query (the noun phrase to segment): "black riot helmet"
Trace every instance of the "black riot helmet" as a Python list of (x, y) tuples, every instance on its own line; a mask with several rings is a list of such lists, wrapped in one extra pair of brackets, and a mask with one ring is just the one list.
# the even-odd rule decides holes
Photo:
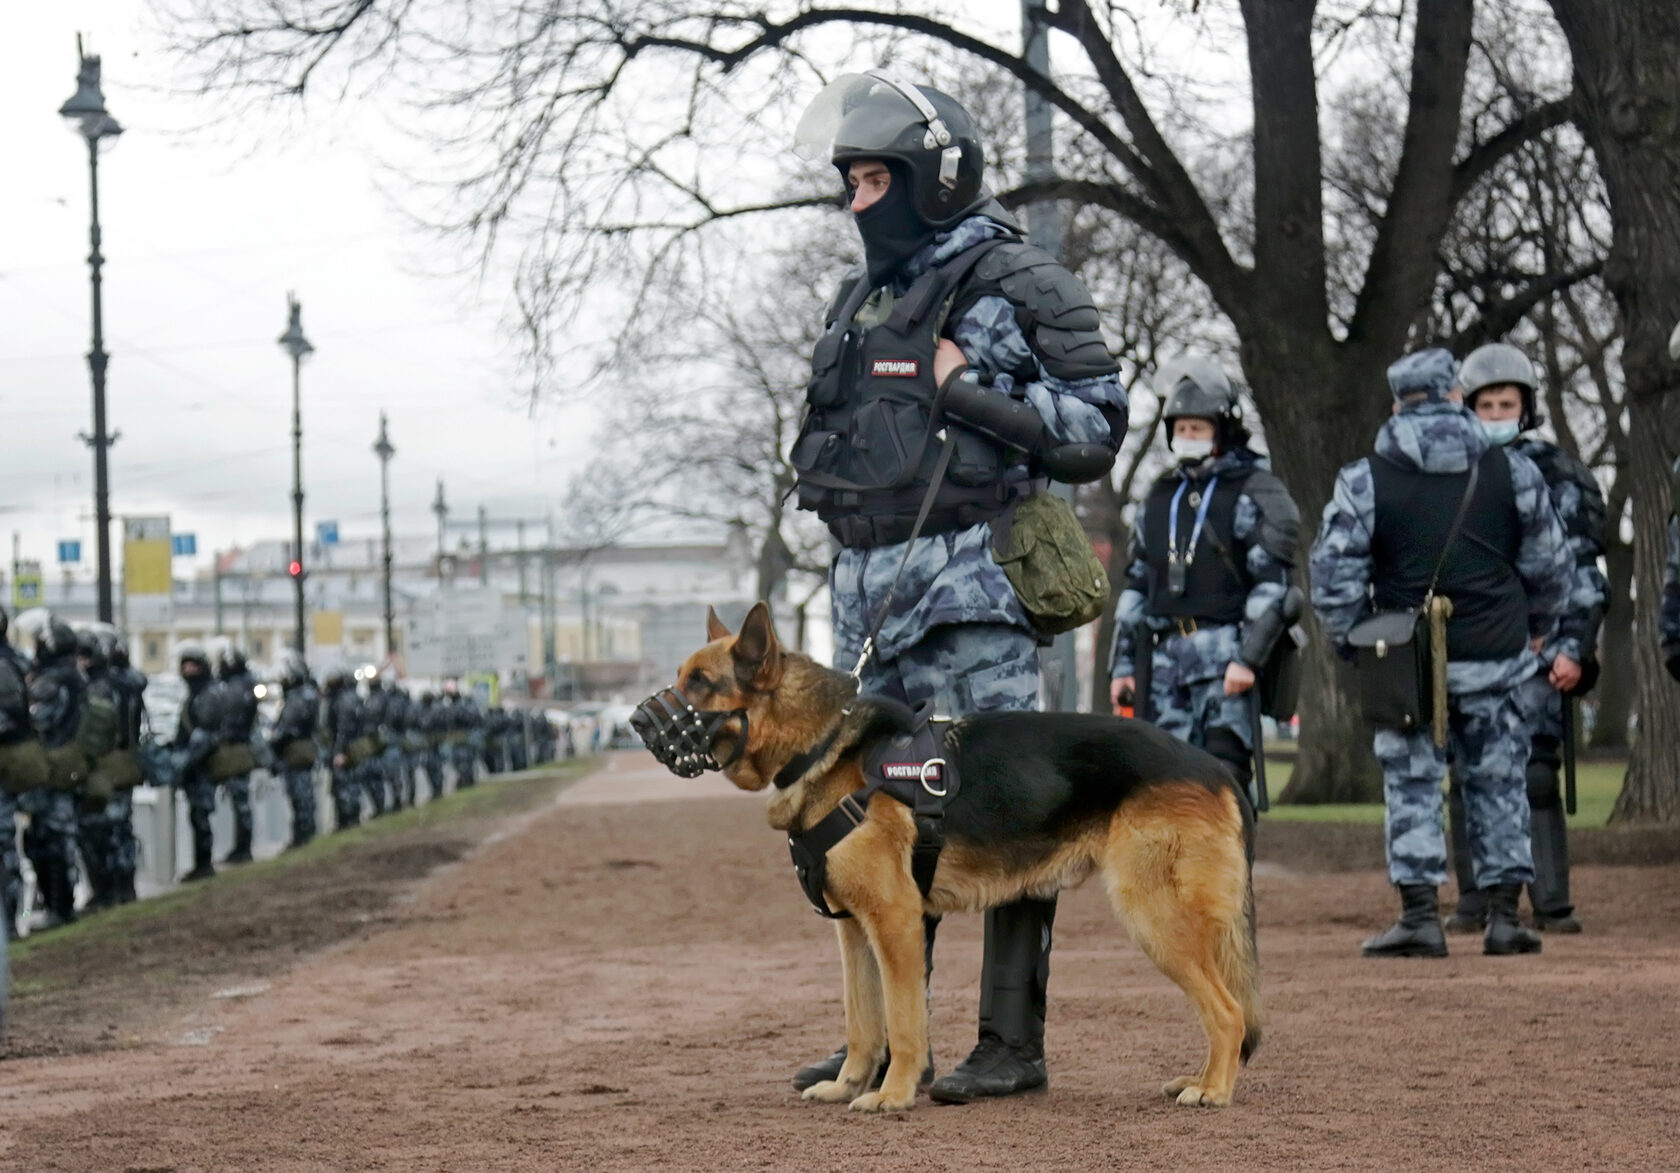
[[(177, 662), (182, 670), (180, 674), (184, 678), (201, 682), (209, 680), (212, 675), (212, 667), (209, 654), (202, 644), (192, 641), (181, 643), (177, 653)], [(196, 670), (190, 674), (185, 669), (189, 664)]]
[(84, 671), (90, 673), (100, 672), (109, 667), (109, 661), (107, 647), (102, 641), (98, 632), (90, 627), (85, 627), (78, 631), (76, 648), (78, 659), (82, 661)]
[(75, 655), (78, 651), (79, 639), (77, 632), (68, 624), (50, 615), (37, 638), (35, 652), (36, 664), (43, 666), (60, 661)]
[(217, 670), (218, 678), (225, 681), (246, 672), (248, 666), (246, 657), (240, 649), (230, 643), (219, 649), (217, 657)]
[(288, 649), (279, 656), (276, 664), (278, 680), (285, 689), (298, 688), (309, 681), (309, 672), (307, 664), (303, 656), (295, 650)]
[(896, 163), (894, 179), (907, 179), (913, 213), (930, 228), (948, 228), (990, 198), (983, 188), (984, 154), (972, 117), (954, 98), (934, 89), (904, 82), (881, 70), (844, 75), (826, 87), (808, 107), (796, 133), (796, 151), (812, 159), (825, 147), (844, 182), (850, 163), (866, 158)]
[(1462, 393), (1465, 405), (1473, 410), (1476, 394), (1492, 386), (1516, 385), (1521, 393), (1523, 408), (1519, 424), (1519, 431), (1528, 431), (1538, 426), (1541, 418), (1537, 403), (1538, 378), (1530, 360), (1520, 349), (1507, 343), (1490, 343), (1477, 348), (1465, 357), (1459, 369), (1458, 386)]
[(1179, 418), (1207, 419), (1214, 424), (1218, 452), (1228, 452), (1247, 443), (1251, 435), (1244, 425), (1240, 398), (1222, 368), (1212, 360), (1191, 357), (1177, 360), (1163, 367), (1157, 376), (1156, 391), (1166, 399), (1164, 426), (1168, 447), (1172, 447), (1174, 425)]
[(7, 609), (4, 605), (0, 605), (0, 643), (4, 643), (8, 641), (8, 636), (10, 621), (9, 613)]

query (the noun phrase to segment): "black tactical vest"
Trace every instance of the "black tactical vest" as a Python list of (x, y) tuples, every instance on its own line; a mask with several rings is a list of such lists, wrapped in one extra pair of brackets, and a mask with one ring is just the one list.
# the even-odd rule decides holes
[[(1527, 597), (1515, 569), (1521, 538), (1510, 467), (1503, 447), (1490, 447), (1480, 461), (1477, 485), (1459, 536), (1442, 569), (1437, 591), (1454, 603), (1446, 634), (1450, 661), (1505, 659), (1520, 654), (1527, 642)], [(1403, 468), (1377, 455), (1369, 459), (1375, 498), (1375, 531), (1372, 536), (1374, 603), (1378, 610), (1420, 607), (1468, 481), (1468, 473), (1444, 475)]]
[[(1255, 470), (1251, 465), (1219, 474), (1199, 541), (1192, 549), (1190, 542), (1208, 481), (1187, 481), (1179, 475), (1164, 475), (1155, 483), (1144, 505), (1144, 552), (1149, 568), (1151, 586), (1145, 612), (1153, 616), (1196, 619), (1202, 625), (1232, 624), (1242, 621), (1247, 596), (1253, 585), (1243, 564), (1238, 563), (1233, 531), (1235, 508), (1244, 481)], [(1172, 501), (1181, 485), (1187, 486), (1179, 501), (1177, 532), (1179, 549), (1173, 553), (1169, 547)], [(1175, 554), (1183, 566), (1183, 590), (1177, 594), (1170, 588), (1175, 578), (1169, 554)]]
[[(860, 278), (847, 294), (815, 349), (806, 416), (792, 450), (800, 509), (814, 510), (843, 546), (872, 547), (906, 541), (929, 487), (942, 444), (934, 416), (938, 389), (932, 364), (950, 303), (960, 283), (985, 253), (1008, 238), (985, 241), (921, 275), (893, 305), (885, 321), (863, 328), (854, 320), (871, 291)], [(931, 534), (965, 528), (1001, 514), (1012, 492), (1004, 483), (1004, 454), (996, 444), (964, 428), (953, 428), (954, 451), (923, 532)]]

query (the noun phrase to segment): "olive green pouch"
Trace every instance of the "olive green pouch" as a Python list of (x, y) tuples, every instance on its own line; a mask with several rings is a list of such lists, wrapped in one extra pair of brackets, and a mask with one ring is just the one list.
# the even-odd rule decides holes
[(1090, 622), (1102, 615), (1110, 590), (1107, 575), (1070, 503), (1047, 491), (1036, 491), (1018, 500), (1009, 511), (992, 522), (992, 551), (1036, 628), (1046, 635), (1059, 634)]

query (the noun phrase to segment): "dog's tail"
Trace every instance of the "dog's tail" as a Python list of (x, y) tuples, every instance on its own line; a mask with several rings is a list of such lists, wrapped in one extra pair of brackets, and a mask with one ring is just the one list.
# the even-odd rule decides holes
[(1253, 881), (1252, 877), (1255, 825), (1254, 818), (1246, 803), (1241, 803), (1242, 831), (1246, 859), (1243, 874), (1244, 889), (1239, 916), (1223, 926), (1216, 943), (1216, 963), (1226, 987), (1236, 999), (1243, 1013), (1245, 1030), (1240, 1052), (1241, 1059), (1245, 1064), (1261, 1044), (1263, 1029), (1263, 1009), (1261, 1000)]

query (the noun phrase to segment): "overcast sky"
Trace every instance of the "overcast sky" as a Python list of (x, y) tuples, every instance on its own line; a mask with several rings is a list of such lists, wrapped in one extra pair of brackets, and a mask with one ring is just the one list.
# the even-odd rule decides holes
[(403, 532), (432, 532), (430, 501), (441, 476), (454, 518), (469, 519), (484, 502), (493, 514), (536, 516), (562, 495), (571, 465), (585, 452), (592, 415), (585, 407), (528, 415), (518, 400), (519, 377), (498, 322), (504, 290), (444, 274), (456, 260), (449, 248), (410, 228), (377, 185), (392, 180), (368, 161), (384, 130), (374, 109), (317, 105), (300, 118), (280, 116), (205, 130), (219, 112), (204, 101), (172, 92), (175, 74), (135, 0), (77, 0), (51, 4), (7, 4), (0, 48), (0, 424), (0, 527), (9, 571), (11, 533), (54, 573), (57, 540), (82, 538), (85, 574), (92, 575), (92, 458), (76, 434), (90, 429), (87, 148), (56, 112), (76, 87), (75, 32), (103, 57), (106, 105), (127, 131), (100, 158), (109, 421), (122, 434), (111, 455), (112, 514), (169, 513), (176, 532), (194, 532), (201, 552), (290, 533), (290, 360), (278, 346), (289, 288), (299, 294), (306, 333), (317, 349), (303, 372), (305, 527), (335, 519), (346, 538), (377, 532), (379, 465), (371, 451), (382, 407), (390, 414), (394, 526)]

